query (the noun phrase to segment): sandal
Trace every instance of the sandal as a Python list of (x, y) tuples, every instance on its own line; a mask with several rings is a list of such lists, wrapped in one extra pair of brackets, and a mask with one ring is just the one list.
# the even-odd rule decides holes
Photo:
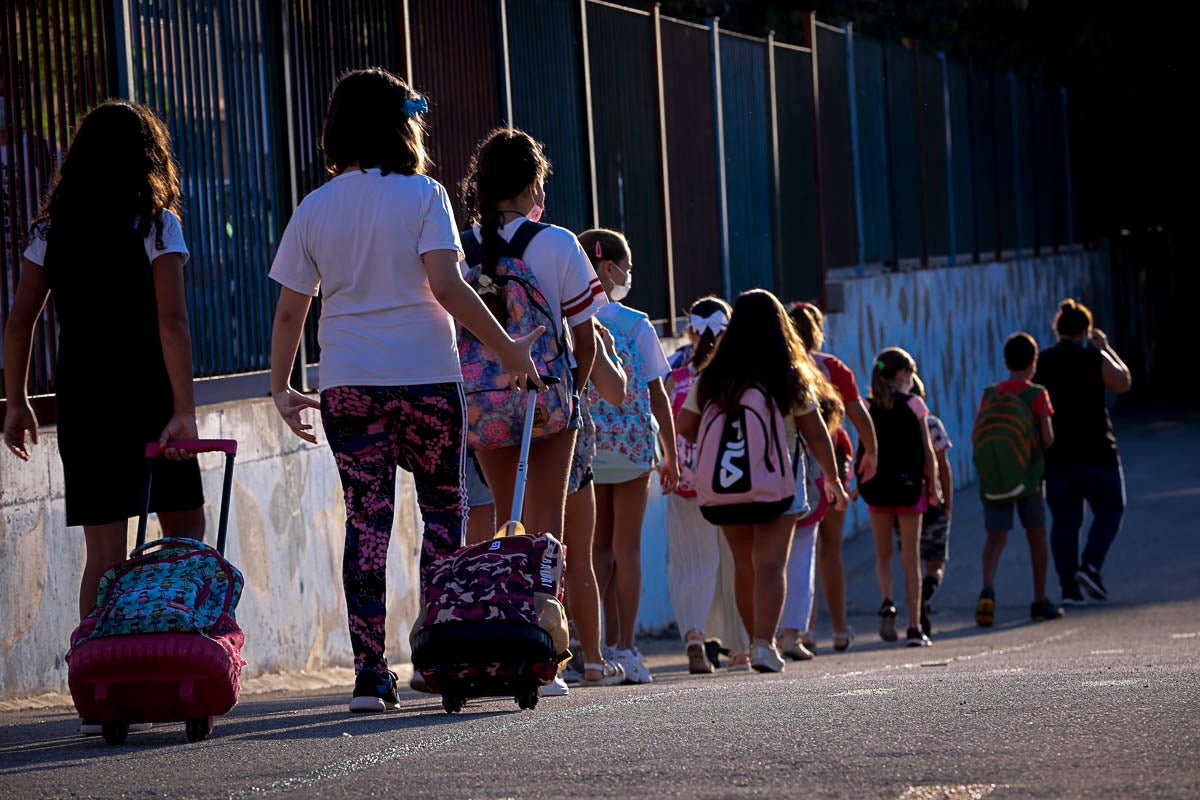
[(800, 633), (800, 641), (803, 646), (815, 656), (817, 652), (817, 647), (815, 639), (810, 631), (805, 630)]
[(714, 668), (718, 670), (721, 666), (720, 659), (721, 654), (729, 658), (730, 654), (729, 649), (724, 647), (720, 640), (716, 639), (708, 639), (704, 641), (704, 648), (706, 656)]
[(688, 640), (686, 649), (689, 673), (694, 674), (709, 674), (714, 673), (715, 669), (709, 659), (705, 649), (705, 644), (703, 640)]
[(843, 652), (849, 648), (854, 639), (853, 630), (848, 627), (847, 631), (837, 631), (833, 632), (833, 646), (836, 651)]
[[(616, 663), (606, 661), (602, 663), (585, 663), (583, 677), (579, 682), (579, 686), (586, 687), (598, 687), (619, 685), (624, 682), (626, 676), (625, 671), (621, 665)], [(586, 673), (593, 670), (600, 672), (602, 677), (596, 680), (590, 680), (586, 677)]]
[(749, 654), (744, 652), (732, 652), (729, 659), (729, 664), (727, 668), (730, 671), (749, 671), (751, 666)]

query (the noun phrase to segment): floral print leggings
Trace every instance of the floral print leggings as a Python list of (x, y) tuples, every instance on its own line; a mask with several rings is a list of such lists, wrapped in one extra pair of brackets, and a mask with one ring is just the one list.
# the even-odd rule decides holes
[(420, 562), (421, 595), (424, 599), (427, 573), (437, 560), (461, 548), (467, 503), (464, 481), (466, 416), (461, 384), (440, 383), (408, 386), (335, 386), (320, 393), (322, 422), (340, 474), (346, 506), (346, 536), (342, 570), (356, 674), (366, 668), (385, 675), (386, 569), (387, 552), (394, 520), (396, 466), (413, 472), (418, 504), (425, 524)]

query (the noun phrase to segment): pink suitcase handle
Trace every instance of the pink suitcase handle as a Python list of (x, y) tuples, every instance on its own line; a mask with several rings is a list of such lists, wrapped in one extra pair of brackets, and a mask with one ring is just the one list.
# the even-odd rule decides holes
[(222, 452), (228, 455), (237, 455), (237, 441), (229, 439), (197, 439), (193, 440), (171, 440), (165, 447), (161, 447), (155, 442), (147, 443), (144, 456), (149, 459), (159, 457), (165, 449), (176, 449), (191, 453)]

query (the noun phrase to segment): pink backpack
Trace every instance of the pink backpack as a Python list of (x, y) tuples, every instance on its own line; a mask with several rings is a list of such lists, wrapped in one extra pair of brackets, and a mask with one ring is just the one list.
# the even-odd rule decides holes
[(704, 407), (697, 444), (698, 449), (694, 470), (698, 503), (704, 518), (714, 525), (754, 524), (768, 521), (787, 511), (793, 502), (796, 486), (796, 478), (787, 444), (783, 418), (776, 403), (759, 386), (744, 390), (736, 405), (727, 409), (710, 402)]

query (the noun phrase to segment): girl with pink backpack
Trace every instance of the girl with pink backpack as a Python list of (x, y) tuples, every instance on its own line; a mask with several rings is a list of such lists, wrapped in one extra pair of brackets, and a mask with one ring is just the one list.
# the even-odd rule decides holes
[[(739, 620), (731, 630), (718, 630), (735, 605), (732, 597), (731, 560), (718, 527), (704, 519), (699, 508), (693, 470), (696, 452), (695, 444), (677, 436), (681, 482), (668, 497), (666, 513), (668, 593), (684, 643), (690, 674), (708, 674), (715, 670), (705, 651), (706, 636), (715, 638), (731, 651), (730, 666), (736, 669), (749, 669), (747, 642)], [(686, 362), (672, 371), (666, 382), (676, 420), (698, 373), (708, 359), (725, 331), (731, 312), (729, 304), (719, 297), (709, 296), (697, 300), (690, 306), (686, 333), (690, 343)]]
[(841, 509), (849, 502), (837, 471), (833, 448), (813, 394), (817, 373), (779, 300), (767, 290), (755, 289), (739, 295), (724, 335), (690, 391), (679, 417), (679, 433), (698, 446), (695, 473), (698, 501), (705, 519), (721, 526), (734, 555), (736, 602), (751, 640), (750, 665), (760, 672), (781, 672), (785, 664), (774, 637), (781, 618), (786, 590), (786, 569), (797, 513), (797, 473), (801, 438), (812, 453), (824, 477), (826, 501)]

